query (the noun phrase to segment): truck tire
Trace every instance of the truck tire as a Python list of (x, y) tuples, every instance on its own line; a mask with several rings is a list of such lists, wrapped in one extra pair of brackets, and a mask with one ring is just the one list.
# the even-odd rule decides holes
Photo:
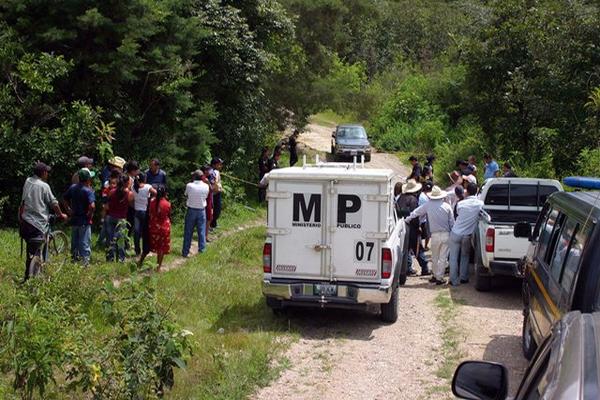
[(396, 322), (398, 318), (398, 305), (399, 289), (395, 288), (393, 292), (389, 302), (380, 305), (381, 309), (381, 319), (383, 322), (392, 323)]
[(399, 277), (398, 282), (399, 280), (399, 285), (401, 286), (405, 285), (407, 278), (407, 268), (408, 256), (407, 252), (403, 251), (403, 254), (399, 273)]
[(367, 154), (369, 155), (365, 155), (364, 160), (366, 162), (370, 162), (371, 160), (371, 154)]
[(273, 297), (267, 296), (266, 299), (266, 303), (268, 307), (272, 309), (273, 313), (277, 316), (281, 315), (282, 314), (284, 309), (282, 303), (282, 301), (278, 299)]
[(523, 324), (522, 331), (522, 349), (524, 357), (528, 360), (531, 360), (537, 349), (537, 345), (535, 342), (531, 329), (531, 323), (529, 317), (529, 310), (526, 310), (524, 314)]
[(490, 291), (492, 287), (492, 280), (490, 276), (483, 276), (484, 271), (483, 270), (484, 268), (481, 262), (481, 256), (478, 245), (475, 249), (474, 261), (475, 283), (475, 288), (477, 291), (484, 292)]

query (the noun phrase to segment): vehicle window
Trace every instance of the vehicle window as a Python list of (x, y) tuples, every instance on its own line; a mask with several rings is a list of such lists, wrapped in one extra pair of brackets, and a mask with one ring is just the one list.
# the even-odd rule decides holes
[(574, 235), (577, 224), (571, 220), (562, 223), (563, 227), (556, 243), (555, 250), (550, 264), (551, 268), (550, 269), (552, 277), (554, 278), (556, 282), (560, 282), (560, 278), (563, 270), (563, 266)]
[(361, 139), (366, 138), (366, 133), (363, 127), (343, 127), (338, 128), (336, 136), (340, 138), (353, 139)]
[(586, 241), (586, 233), (578, 230), (579, 226), (578, 225), (575, 236), (572, 240), (563, 271), (561, 279), (561, 286), (570, 293), (571, 288), (579, 267), (583, 251), (583, 247)]
[[(509, 205), (509, 199), (511, 206), (543, 206), (545, 203), (549, 195), (559, 190), (555, 186), (540, 185), (539, 187), (536, 185), (510, 184), (506, 184), (495, 184), (490, 187), (487, 193), (485, 200), (485, 205)], [(509, 197), (509, 191), (510, 193), (510, 200)]]
[(544, 224), (548, 217), (548, 216), (552, 210), (552, 209), (549, 205), (547, 203), (541, 213), (540, 212), (536, 220), (536, 224), (532, 233), (532, 238), (535, 242), (536, 241), (538, 240), (541, 228)]
[(559, 214), (558, 210), (552, 209), (549, 214), (545, 222), (541, 225), (539, 240), (537, 248), (537, 254), (540, 259), (544, 259), (549, 245), (551, 240), (554, 227)]

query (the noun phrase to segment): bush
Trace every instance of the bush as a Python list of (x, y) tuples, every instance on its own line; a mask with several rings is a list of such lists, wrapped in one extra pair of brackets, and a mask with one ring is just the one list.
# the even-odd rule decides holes
[(589, 176), (600, 177), (600, 149), (596, 148), (597, 149), (584, 149), (580, 154), (578, 161), (578, 171), (577, 169), (578, 174), (585, 176)]
[(119, 290), (110, 284), (104, 285), (88, 271), (74, 265), (67, 265), (58, 271), (49, 270), (46, 276), (29, 280), (23, 287), (16, 287), (4, 296), (0, 311), (0, 372), (12, 375), (12, 387), (22, 398), (31, 399), (36, 393), (42, 398), (51, 397), (59, 393), (69, 393), (80, 398), (82, 393), (88, 393), (97, 399), (145, 399), (161, 397), (165, 389), (174, 386), (173, 369), (186, 367), (185, 359), (190, 347), (186, 337), (189, 333), (178, 328), (171, 320), (169, 313), (159, 306), (154, 289), (149, 278), (125, 283)]

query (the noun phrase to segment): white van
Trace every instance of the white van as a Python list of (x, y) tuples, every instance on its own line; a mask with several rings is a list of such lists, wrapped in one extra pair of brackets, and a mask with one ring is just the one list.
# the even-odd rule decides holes
[(398, 287), (406, 281), (407, 244), (405, 240), (406, 224), (396, 218), (393, 194), (392, 169), (365, 169), (355, 164), (331, 163), (318, 164), (274, 170), (269, 174), (268, 199), (268, 230), (263, 252), (263, 266), (264, 270), (263, 291), (268, 305), (277, 311), (288, 305), (302, 305), (362, 308), (370, 304), (380, 304), (382, 320), (394, 323), (398, 314)]

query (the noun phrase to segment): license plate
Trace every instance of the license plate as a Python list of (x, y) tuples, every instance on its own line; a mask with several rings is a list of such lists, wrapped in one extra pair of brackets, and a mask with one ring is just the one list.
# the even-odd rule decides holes
[(336, 296), (337, 294), (337, 286), (335, 285), (323, 284), (315, 284), (314, 287), (314, 294), (320, 296)]
[(357, 150), (351, 150), (351, 155), (357, 155)]

